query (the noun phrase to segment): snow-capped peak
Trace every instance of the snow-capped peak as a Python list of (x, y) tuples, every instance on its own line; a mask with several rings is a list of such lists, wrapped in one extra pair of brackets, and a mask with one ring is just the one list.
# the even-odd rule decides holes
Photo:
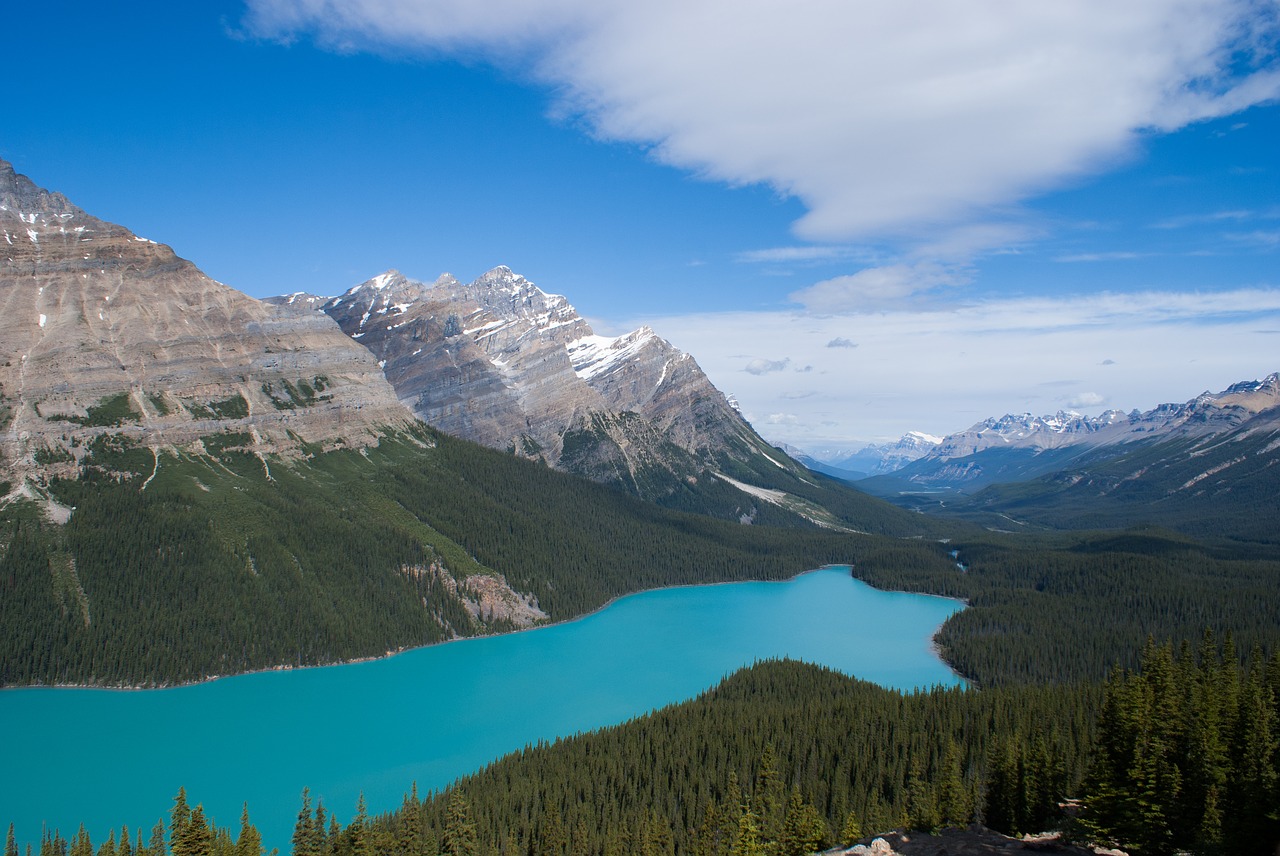
[(633, 332), (614, 338), (596, 335), (589, 335), (567, 343), (567, 352), (575, 372), (582, 380), (589, 380), (610, 370), (619, 364), (631, 359), (650, 342), (658, 338), (651, 328), (644, 326)]

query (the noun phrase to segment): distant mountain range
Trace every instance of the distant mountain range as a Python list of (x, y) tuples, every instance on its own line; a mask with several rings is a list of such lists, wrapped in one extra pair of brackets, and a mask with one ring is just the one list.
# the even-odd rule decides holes
[(1111, 410), (1094, 417), (1061, 412), (1051, 416), (1011, 415), (988, 419), (942, 440), (923, 455), (893, 471), (856, 481), (858, 488), (919, 508), (935, 507), (941, 500), (951, 511), (985, 512), (1016, 520), (1076, 528), (1158, 523), (1204, 534), (1258, 534), (1258, 507), (1275, 508), (1280, 482), (1280, 373), (1237, 383), (1220, 392), (1202, 394), (1182, 404), (1165, 404), (1145, 412)]

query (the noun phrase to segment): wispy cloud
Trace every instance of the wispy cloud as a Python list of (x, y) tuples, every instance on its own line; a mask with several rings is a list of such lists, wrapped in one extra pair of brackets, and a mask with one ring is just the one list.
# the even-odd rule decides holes
[(1242, 209), (1217, 211), (1203, 214), (1186, 215), (1168, 218), (1152, 224), (1152, 228), (1167, 230), (1179, 229), (1226, 222), (1239, 222), (1252, 219), (1257, 216), (1257, 212)]
[[(1065, 402), (1068, 407), (1073, 409), (1096, 408), (1107, 403), (1106, 397), (1095, 392), (1083, 392), (1068, 398)], [(1187, 397), (1191, 397), (1189, 393)]]
[(827, 279), (788, 295), (790, 299), (816, 313), (838, 313), (895, 306), (905, 299), (943, 287), (963, 284), (969, 280), (970, 272), (933, 263), (902, 264), (866, 268), (854, 274)]
[(653, 0), (643, 3), (602, 3), (586, 0), (249, 0), (246, 27), (260, 36), (286, 39), (310, 36), (335, 50), (396, 50), (487, 60), (539, 82), (562, 99), (557, 109), (583, 118), (599, 138), (642, 144), (658, 159), (706, 178), (736, 184), (763, 183), (802, 201), (808, 210), (795, 227), (806, 241), (841, 242), (873, 235), (935, 235), (953, 227), (999, 219), (1004, 208), (1068, 178), (1104, 169), (1134, 144), (1140, 131), (1169, 131), (1202, 119), (1227, 115), (1280, 96), (1280, 76), (1270, 49), (1279, 24), (1250, 0), (1080, 0), (1070, 4), (871, 0), (819, 0), (802, 4), (753, 4), (748, 12), (731, 0)]
[[(1191, 293), (1153, 291), (1134, 294), (1102, 293), (1065, 298), (999, 299), (819, 316), (803, 312), (741, 312), (631, 319), (626, 326), (648, 323), (679, 347), (689, 350), (719, 387), (736, 395), (748, 417), (771, 438), (803, 448), (851, 442), (893, 439), (912, 429), (939, 435), (961, 430), (984, 418), (1010, 412), (1052, 413), (1059, 409), (1149, 408), (1165, 401), (1184, 401), (1201, 392), (1280, 370), (1280, 356), (1270, 342), (1280, 324), (1280, 288)], [(741, 342), (750, 341), (763, 352), (789, 353), (787, 364), (811, 365), (824, 381), (812, 394), (797, 398), (793, 372), (744, 373)], [(827, 343), (852, 335), (857, 337), (857, 349), (830, 348)], [(797, 418), (786, 424), (768, 423), (768, 417), (781, 412)]]
[(847, 246), (813, 245), (769, 248), (745, 251), (735, 256), (735, 260), (742, 263), (762, 264), (824, 262), (866, 257), (869, 253), (863, 249)]
[(744, 372), (755, 375), (764, 375), (785, 370), (790, 363), (790, 358), (785, 358), (782, 360), (769, 360), (758, 358), (750, 361), (743, 369)]
[(827, 343), (826, 347), (831, 348), (856, 348), (858, 344), (847, 338), (843, 337), (835, 337)]
[(1131, 251), (1112, 251), (1108, 252), (1084, 253), (1056, 256), (1053, 261), (1063, 263), (1077, 263), (1100, 262), (1134, 260), (1148, 258), (1153, 254), (1152, 253)]
[(1228, 239), (1241, 244), (1270, 249), (1280, 247), (1280, 230), (1255, 230), (1250, 232), (1240, 233), (1230, 233), (1226, 235)]

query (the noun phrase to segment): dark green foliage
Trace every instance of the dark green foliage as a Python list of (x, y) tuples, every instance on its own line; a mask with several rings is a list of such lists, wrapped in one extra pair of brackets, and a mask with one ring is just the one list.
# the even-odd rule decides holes
[[(1208, 539), (1231, 539), (1276, 545), (1280, 540), (1274, 521), (1280, 512), (1280, 472), (1274, 427), (1254, 430), (1247, 424), (1232, 432), (1207, 439), (1181, 437), (1170, 440), (1098, 448), (1087, 454), (1071, 452), (1078, 460), (1064, 461), (1057, 472), (987, 487), (968, 498), (957, 496), (948, 499), (946, 513), (1005, 528), (1010, 518), (1033, 525), (1075, 530), (1158, 525)], [(1053, 452), (1033, 457), (1053, 460)], [(982, 452), (974, 460), (985, 459), (989, 452)]]
[[(984, 690), (941, 689), (917, 695), (891, 691), (812, 666), (786, 661), (764, 663), (737, 673), (700, 698), (597, 733), (570, 738), (517, 753), (423, 801), (418, 809), (425, 827), (442, 836), (450, 823), (450, 806), (465, 796), (481, 852), (512, 842), (540, 842), (534, 852), (561, 852), (567, 830), (584, 830), (588, 843), (572, 852), (600, 853), (631, 836), (630, 854), (657, 846), (656, 852), (723, 854), (746, 852), (801, 853), (832, 842), (851, 819), (867, 834), (901, 826), (914, 801), (973, 812), (973, 795), (982, 791), (991, 753), (1011, 744), (1031, 756), (1034, 734), (1040, 734), (1055, 777), (1035, 808), (1046, 817), (1082, 774), (1099, 692), (1089, 686)], [(392, 830), (405, 820), (399, 812), (377, 822)], [(669, 852), (655, 837), (669, 835)]]
[[(247, 805), (242, 813), (239, 835), (234, 841), (227, 829), (216, 826), (206, 817), (202, 806), (198, 805), (193, 809), (188, 805), (185, 790), (180, 788), (172, 808), (168, 842), (164, 822), (158, 821), (147, 844), (142, 843), (142, 830), (138, 830), (135, 845), (127, 827), (121, 827), (118, 844), (113, 830), (96, 851), (96, 856), (177, 856), (263, 856), (260, 833), (249, 820)], [(42, 834), (39, 856), (95, 856), (95, 851), (89, 835), (82, 825), (69, 843), (57, 830), (45, 829)], [(14, 839), (11, 825), (8, 842)], [(12, 856), (6, 844), (6, 856)], [(29, 844), (26, 853), (31, 856)]]
[(363, 453), (338, 450), (290, 464), (242, 452), (253, 438), (235, 433), (205, 437), (205, 456), (159, 455), (110, 433), (93, 439), (79, 480), (54, 482), (50, 489), (75, 515), (66, 527), (48, 527), (28, 502), (0, 510), (0, 538), (13, 541), (0, 558), (0, 683), (43, 682), (165, 683), (276, 665), (332, 662), (473, 633), (510, 629), (500, 622), (479, 626), (431, 567), (458, 577), (497, 571), (518, 591), (532, 593), (554, 620), (581, 615), (624, 593), (667, 585), (747, 579), (780, 579), (825, 563), (853, 563), (855, 575), (881, 588), (941, 594), (966, 600), (970, 607), (946, 622), (938, 640), (948, 662), (981, 685), (1101, 678), (1112, 663), (1132, 666), (1147, 634), (1162, 640), (1198, 635), (1203, 626), (1272, 648), (1280, 634), (1280, 563), (1154, 531), (1018, 539), (988, 533), (961, 535), (949, 543), (787, 527), (748, 526), (668, 510), (595, 484), (432, 432), (387, 440)]
[(262, 392), (270, 398), (275, 408), (279, 410), (292, 410), (300, 407), (304, 408), (313, 406), (320, 402), (331, 400), (332, 395), (321, 395), (328, 387), (329, 381), (326, 376), (316, 376), (310, 382), (300, 378), (295, 384), (284, 378), (278, 382), (264, 382), (261, 387)]
[(553, 619), (574, 617), (628, 592), (665, 585), (740, 579), (780, 579), (827, 562), (851, 559), (856, 536), (743, 526), (667, 511), (600, 486), (434, 433), (388, 440), (364, 453), (338, 450), (293, 464), (263, 460), (242, 450), (252, 438), (231, 432), (204, 438), (205, 456), (179, 456), (137, 447), (118, 434), (95, 437), (79, 478), (49, 485), (61, 503), (77, 510), (64, 528), (41, 524), (29, 503), (16, 503), (0, 512), (0, 531), (13, 542), (0, 559), (0, 683), (63, 682), (157, 684), (284, 664), (328, 663), (508, 626), (480, 626), (434, 569), (460, 577), (497, 570), (518, 590), (533, 593)]
[(140, 415), (134, 410), (130, 393), (122, 392), (103, 399), (96, 405), (87, 408), (87, 415), (83, 417), (75, 416), (63, 417), (66, 421), (88, 427), (112, 427), (121, 425), (126, 422), (136, 422)]
[(1209, 549), (1181, 536), (1152, 529), (1116, 533), (1017, 537), (992, 534), (958, 538), (940, 549), (956, 552), (955, 560), (924, 562), (895, 542), (868, 543), (857, 555), (856, 575), (880, 588), (941, 594), (964, 599), (969, 607), (946, 622), (937, 640), (948, 662), (962, 674), (984, 685), (1102, 678), (1115, 662), (1133, 668), (1147, 636), (1164, 641), (1198, 637), (1206, 626), (1221, 636), (1230, 631), (1245, 644), (1274, 648), (1280, 640), (1280, 560), (1254, 557), (1243, 549)]
[(1112, 841), (1137, 856), (1164, 856), (1181, 850), (1202, 853), (1272, 854), (1280, 840), (1280, 711), (1270, 672), (1280, 667), (1280, 654), (1273, 658), (1269, 668), (1257, 653), (1242, 676), (1231, 646), (1224, 657), (1208, 637), (1196, 656), (1186, 647), (1175, 657), (1170, 646), (1148, 646), (1139, 673), (1117, 672), (1108, 680), (1098, 725), (1098, 741), (1087, 783), (1080, 825), (1095, 838)]

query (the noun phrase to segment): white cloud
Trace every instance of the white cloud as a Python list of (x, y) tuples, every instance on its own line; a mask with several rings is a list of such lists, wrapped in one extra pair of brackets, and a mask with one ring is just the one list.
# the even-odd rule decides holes
[(763, 375), (783, 371), (790, 363), (790, 359), (786, 358), (778, 361), (757, 358), (752, 360), (744, 367), (743, 371), (755, 375)]
[(827, 343), (827, 348), (856, 348), (858, 344), (845, 337), (836, 337)]
[(762, 264), (821, 262), (853, 258), (866, 255), (865, 251), (846, 246), (817, 245), (769, 248), (747, 251), (737, 254), (736, 260), (743, 263)]
[[(1067, 407), (1074, 409), (1096, 408), (1107, 403), (1106, 397), (1094, 392), (1083, 392), (1069, 398), (1065, 402)], [(1188, 394), (1187, 398), (1192, 397)]]
[[(895, 439), (913, 429), (937, 435), (959, 431), (989, 416), (1013, 412), (1052, 413), (1067, 406), (1094, 413), (1104, 405), (1124, 410), (1149, 408), (1280, 370), (1280, 353), (1273, 344), (1280, 320), (1280, 289), (1243, 289), (1225, 292), (1183, 293), (1097, 294), (1067, 298), (1001, 299), (909, 310), (904, 309), (818, 317), (801, 312), (743, 312), (631, 319), (625, 327), (648, 323), (677, 346), (690, 351), (717, 386), (736, 395), (749, 419), (770, 439), (807, 449)], [(747, 340), (763, 351), (786, 352), (797, 365), (813, 365), (814, 395), (799, 396), (793, 372), (750, 374), (742, 372), (741, 343)], [(827, 343), (838, 337), (856, 336), (858, 349), (828, 348)], [(796, 417), (784, 425), (762, 421), (779, 412)], [(1077, 394), (1067, 395), (1062, 384), (1045, 382), (1069, 378)]]
[(1063, 263), (1100, 262), (1134, 260), (1150, 257), (1151, 253), (1128, 251), (1109, 251), (1111, 252), (1084, 253), (1056, 256), (1053, 261)]
[(938, 287), (958, 285), (968, 281), (967, 273), (925, 262), (913, 264), (899, 264), (866, 268), (854, 274), (832, 278), (795, 292), (789, 296), (792, 301), (802, 304), (811, 311), (821, 313), (836, 313), (897, 305), (905, 298), (932, 291)]
[(398, 49), (471, 59), (477, 55), (548, 86), (561, 100), (558, 109), (584, 117), (600, 138), (644, 144), (659, 160), (729, 184), (766, 183), (809, 208), (795, 229), (806, 240), (841, 241), (873, 235), (936, 236), (949, 227), (1005, 217), (1005, 207), (1074, 176), (1100, 170), (1126, 154), (1142, 131), (1175, 129), (1201, 119), (1225, 115), (1280, 96), (1280, 74), (1272, 51), (1278, 18), (1267, 0), (1079, 0), (1069, 3), (990, 3), (972, 0), (766, 2), (733, 0), (648, 0), (642, 4), (580, 0), (249, 0), (248, 29), (260, 35), (287, 39), (310, 35), (335, 49)]

